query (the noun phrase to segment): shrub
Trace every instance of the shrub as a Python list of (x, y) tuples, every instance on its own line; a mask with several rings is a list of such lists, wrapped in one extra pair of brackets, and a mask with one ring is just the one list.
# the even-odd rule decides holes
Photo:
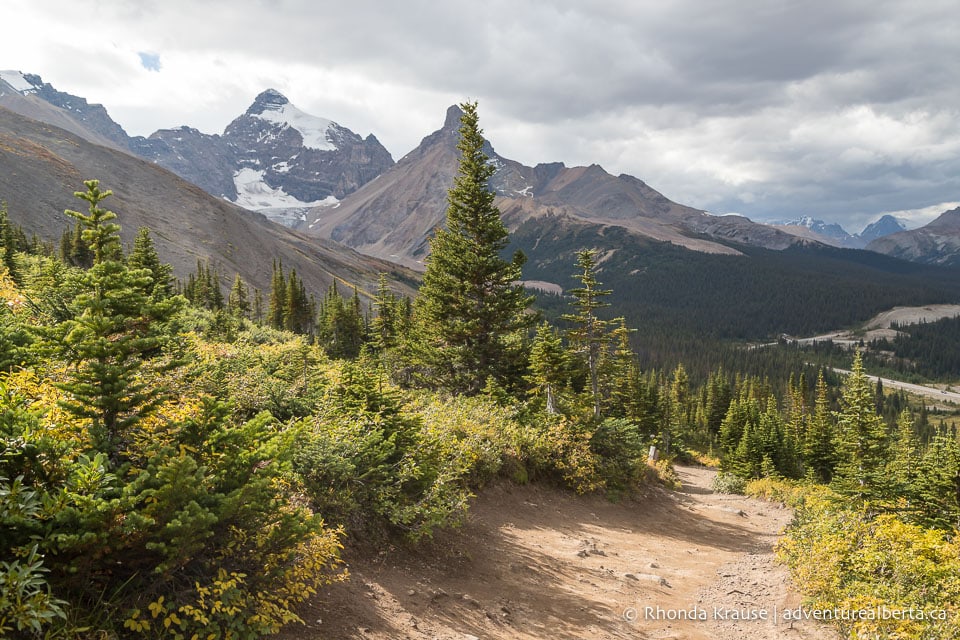
[(732, 473), (726, 472), (719, 472), (714, 478), (712, 485), (712, 489), (716, 492), (726, 494), (737, 494), (741, 495), (745, 494), (747, 484), (746, 480)]
[(960, 637), (960, 608), (960, 541), (939, 531), (904, 522), (892, 514), (873, 515), (866, 511), (846, 504), (833, 492), (819, 487), (804, 489), (797, 500), (795, 521), (777, 547), (778, 556), (790, 567), (794, 581), (807, 593), (811, 608), (844, 612), (885, 608), (889, 610), (922, 610), (929, 615), (926, 619), (867, 618), (839, 620), (838, 624), (846, 637), (915, 639)]

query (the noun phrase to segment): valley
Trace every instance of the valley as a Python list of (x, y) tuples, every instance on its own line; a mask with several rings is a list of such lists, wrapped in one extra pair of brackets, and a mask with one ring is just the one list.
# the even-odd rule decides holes
[(897, 332), (891, 326), (897, 324), (907, 325), (933, 322), (945, 318), (951, 318), (960, 315), (960, 305), (954, 304), (940, 304), (917, 307), (897, 307), (880, 313), (864, 323), (858, 329), (844, 330), (838, 330), (811, 337), (804, 337), (784, 336), (787, 341), (805, 345), (821, 342), (829, 341), (849, 347), (856, 345), (862, 340), (867, 341), (880, 338), (890, 338), (895, 336)]

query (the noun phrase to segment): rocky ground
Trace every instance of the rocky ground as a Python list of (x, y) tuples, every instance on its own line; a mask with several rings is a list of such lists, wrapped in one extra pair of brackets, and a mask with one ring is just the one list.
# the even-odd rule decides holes
[(676, 493), (653, 487), (637, 498), (614, 503), (599, 496), (580, 497), (543, 487), (500, 485), (483, 490), (472, 506), (468, 522), (459, 530), (440, 533), (434, 541), (409, 548), (346, 550), (351, 579), (324, 589), (301, 613), (308, 625), (290, 627), (281, 637), (315, 639), (444, 639), (499, 638), (600, 639), (653, 638), (751, 640), (774, 638), (821, 639), (837, 637), (831, 628), (809, 621), (791, 624), (783, 620), (783, 612), (801, 604), (784, 568), (775, 563), (771, 548), (792, 514), (781, 506), (743, 497), (714, 494), (709, 488), (715, 471), (693, 467), (677, 469), (684, 488)]

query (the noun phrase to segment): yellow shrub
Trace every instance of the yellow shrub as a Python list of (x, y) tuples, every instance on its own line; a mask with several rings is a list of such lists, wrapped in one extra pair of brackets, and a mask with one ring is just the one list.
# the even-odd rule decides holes
[(866, 511), (846, 505), (826, 488), (796, 489), (801, 494), (795, 522), (778, 545), (778, 555), (789, 565), (794, 580), (809, 597), (809, 607), (824, 610), (837, 610), (843, 617), (837, 623), (847, 637), (892, 638), (901, 639), (960, 638), (960, 543), (956, 536), (944, 536), (943, 532), (904, 522), (891, 513), (874, 517)]

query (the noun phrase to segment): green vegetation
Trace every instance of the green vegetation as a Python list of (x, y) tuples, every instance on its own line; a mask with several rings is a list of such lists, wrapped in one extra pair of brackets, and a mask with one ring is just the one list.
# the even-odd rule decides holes
[(919, 381), (934, 380), (953, 383), (960, 379), (960, 316), (931, 322), (904, 326), (895, 325), (890, 327), (901, 332), (893, 339), (874, 340), (869, 343), (870, 355), (869, 362), (871, 370), (878, 369), (895, 373), (899, 378), (908, 375)]
[[(369, 307), (356, 289), (336, 283), (317, 300), (278, 260), (267, 297), (236, 276), (225, 283), (216, 268), (201, 262), (185, 282), (174, 283), (145, 229), (124, 257), (115, 215), (102, 206), (110, 194), (91, 179), (79, 193), (89, 213), (67, 212), (77, 223), (64, 234), (59, 253), (27, 239), (0, 216), (0, 635), (58, 638), (256, 638), (298, 621), (297, 606), (322, 585), (345, 577), (339, 552), (346, 539), (418, 541), (462, 521), (474, 491), (493, 481), (547, 482), (576, 491), (621, 496), (654, 477), (673, 486), (671, 459), (720, 458), (719, 490), (773, 492), (778, 500), (805, 497), (782, 553), (818, 603), (842, 606), (868, 602), (949, 607), (956, 599), (955, 528), (960, 520), (960, 448), (956, 433), (930, 424), (924, 410), (868, 384), (859, 355), (841, 389), (834, 376), (805, 367), (800, 352), (705, 348), (688, 362), (649, 367), (633, 345), (655, 343), (664, 325), (629, 326), (624, 318), (603, 318), (606, 300), (615, 306), (621, 266), (580, 247), (565, 267), (576, 288), (545, 315), (562, 319), (551, 325), (528, 308), (530, 300), (516, 284), (523, 259), (502, 260), (508, 237), (485, 184), (491, 169), (483, 153), (475, 105), (463, 105), (460, 171), (450, 198), (447, 229), (436, 236), (423, 291), (414, 301), (395, 295), (384, 275)], [(902, 638), (952, 627), (904, 627)], [(784, 485), (784, 478), (805, 481), (807, 490)], [(647, 458), (652, 445), (661, 459), (651, 466)]]
[(490, 383), (505, 387), (513, 386), (517, 382), (525, 349), (524, 333), (536, 319), (525, 312), (532, 300), (518, 283), (524, 258), (518, 252), (509, 263), (498, 256), (507, 244), (507, 230), (494, 203), (495, 195), (487, 184), (495, 169), (483, 151), (484, 141), (478, 122), (476, 104), (464, 103), (459, 136), (460, 162), (454, 185), (449, 191), (446, 229), (438, 229), (430, 245), (431, 249), (415, 311), (415, 331), (419, 334), (417, 356), (422, 363), (422, 377), (434, 386), (469, 394), (477, 394)]
[[(630, 338), (644, 368), (669, 368), (682, 361), (693, 380), (702, 381), (717, 367), (783, 381), (802, 368), (805, 359), (790, 349), (775, 355), (754, 353), (729, 345), (729, 341), (777, 341), (781, 335), (806, 336), (857, 324), (891, 307), (955, 302), (960, 296), (960, 271), (913, 264), (869, 252), (828, 248), (796, 247), (778, 251), (734, 245), (744, 256), (704, 254), (667, 243), (637, 237), (623, 228), (591, 226), (560, 215), (525, 222), (512, 235), (509, 250), (522, 250), (527, 257), (522, 277), (556, 283), (566, 291), (580, 285), (570, 267), (581, 249), (603, 247), (603, 260), (595, 273), (608, 288), (623, 295), (613, 295), (607, 319), (624, 316), (632, 326), (642, 329)], [(543, 293), (536, 303), (553, 320), (569, 312), (569, 298)]]

